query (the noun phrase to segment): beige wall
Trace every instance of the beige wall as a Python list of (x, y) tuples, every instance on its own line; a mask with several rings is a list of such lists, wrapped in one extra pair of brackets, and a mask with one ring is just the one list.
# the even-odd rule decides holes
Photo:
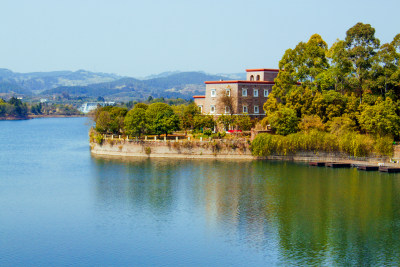
[[(232, 99), (234, 108), (233, 113), (236, 114), (243, 114), (243, 106), (247, 106), (248, 110), (248, 114), (255, 117), (262, 117), (265, 115), (263, 109), (264, 104), (268, 98), (264, 96), (264, 89), (267, 89), (270, 93), (272, 89), (272, 85), (261, 84), (257, 83), (231, 83), (227, 82), (227, 83), (210, 84), (206, 84), (206, 96), (203, 107), (203, 113), (206, 114), (218, 115), (225, 114), (225, 106), (221, 102), (220, 98), (226, 94), (226, 90), (229, 89), (231, 94)], [(242, 89), (247, 89), (247, 96), (242, 96)], [(254, 113), (254, 106), (259, 106), (259, 113)], [(211, 92), (214, 88), (216, 91), (216, 96), (214, 97), (211, 96)], [(254, 90), (258, 88), (258, 97), (254, 97)], [(211, 105), (214, 105), (216, 109), (214, 113), (211, 113)]]
[(278, 73), (277, 71), (249, 71), (251, 72), (247, 72), (247, 81), (250, 81), (251, 79), (252, 74), (254, 78), (254, 81), (257, 81), (257, 75), (260, 75), (260, 81), (274, 81)]

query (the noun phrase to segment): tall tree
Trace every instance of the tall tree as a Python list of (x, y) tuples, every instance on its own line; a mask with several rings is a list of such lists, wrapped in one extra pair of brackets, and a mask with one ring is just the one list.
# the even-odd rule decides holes
[(345, 41), (347, 54), (346, 55), (351, 64), (351, 68), (349, 78), (349, 82), (353, 87), (355, 91), (362, 101), (362, 95), (368, 88), (367, 86), (374, 57), (381, 42), (375, 36), (375, 29), (369, 24), (364, 24), (359, 22), (347, 31)]
[(167, 104), (158, 102), (159, 103), (154, 103), (148, 106), (145, 115), (146, 115), (147, 127), (151, 132), (158, 135), (171, 133), (179, 128), (179, 118), (174, 113), (173, 109)]
[(136, 108), (135, 106), (135, 108), (129, 111), (128, 112), (125, 117), (124, 122), (124, 126), (125, 132), (129, 135), (141, 136), (146, 130), (146, 121), (145, 116), (146, 110), (142, 108)]

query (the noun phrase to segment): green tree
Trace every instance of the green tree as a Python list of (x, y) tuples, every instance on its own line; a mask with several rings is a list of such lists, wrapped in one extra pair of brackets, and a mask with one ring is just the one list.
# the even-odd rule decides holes
[(179, 129), (179, 119), (174, 113), (172, 108), (168, 105), (164, 103), (154, 103), (150, 105), (146, 111), (145, 116), (146, 114), (147, 127), (150, 132), (158, 135), (163, 134), (168, 134)]
[(380, 42), (375, 36), (375, 29), (369, 24), (364, 24), (359, 22), (347, 31), (345, 40), (347, 53), (345, 55), (351, 63), (351, 67), (349, 75), (350, 83), (359, 97), (361, 98), (363, 93), (367, 88), (367, 82), (370, 77), (371, 73), (370, 73), (376, 51), (379, 48)]
[(239, 115), (235, 116), (235, 124), (238, 128), (239, 129), (245, 131), (250, 131), (253, 125), (253, 123), (251, 120), (250, 116), (246, 114), (242, 114), (244, 115)]
[(283, 107), (282, 108), (274, 112), (267, 117), (266, 116), (266, 120), (270, 125), (271, 127), (277, 134), (282, 135), (286, 135), (297, 132), (298, 130), (298, 122), (299, 120), (296, 114), (295, 110), (289, 108)]
[(194, 119), (196, 116), (200, 115), (200, 113), (199, 109), (196, 104), (192, 103), (184, 107), (183, 114), (183, 115), (181, 119), (181, 128), (184, 129), (193, 129), (195, 124)]
[(109, 129), (111, 121), (111, 117), (108, 111), (100, 111), (97, 116), (95, 129), (97, 132), (105, 134), (106, 133), (110, 130)]
[(196, 115), (194, 118), (194, 129), (196, 130), (213, 129), (216, 123), (212, 115)]
[(145, 110), (148, 108), (148, 105), (144, 103), (136, 103), (134, 106), (134, 108), (141, 108)]
[(145, 113), (146, 115), (146, 110), (142, 108), (138, 107), (135, 107), (135, 108), (129, 111), (128, 112), (125, 117), (124, 122), (125, 132), (129, 135), (141, 136), (141, 134), (145, 133), (146, 129), (146, 118)]
[(384, 136), (388, 135), (398, 137), (400, 130), (400, 118), (397, 113), (398, 109), (397, 105), (392, 99), (388, 97), (384, 101), (379, 97), (374, 105), (370, 105), (364, 104), (361, 107), (361, 113), (359, 117), (359, 122), (362, 129), (369, 133), (375, 134), (380, 136)]
[(220, 115), (217, 120), (218, 122), (219, 123), (223, 125), (226, 130), (229, 130), (229, 126), (234, 124), (235, 122), (235, 117), (232, 115)]

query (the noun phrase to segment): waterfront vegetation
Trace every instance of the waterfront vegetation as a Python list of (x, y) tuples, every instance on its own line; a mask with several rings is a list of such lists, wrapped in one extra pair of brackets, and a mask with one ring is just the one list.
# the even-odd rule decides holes
[(82, 114), (78, 110), (71, 105), (63, 104), (50, 104), (44, 103), (30, 104), (22, 102), (19, 98), (12, 97), (7, 101), (0, 98), (0, 119), (27, 119), (32, 116), (62, 115), (65, 116), (78, 115)]
[(190, 134), (197, 136), (210, 136), (220, 138), (226, 135), (224, 131), (213, 133), (214, 127), (219, 125), (220, 130), (224, 126), (249, 131), (256, 121), (250, 119), (248, 115), (239, 116), (233, 115), (225, 115), (221, 116), (217, 119), (210, 115), (201, 115), (197, 106), (193, 103), (186, 105), (170, 105), (160, 102), (150, 104), (138, 103), (130, 110), (123, 107), (114, 107), (110, 106), (99, 108), (92, 114), (94, 120), (96, 124), (95, 129), (98, 134), (113, 134), (140, 137), (145, 134), (150, 135), (165, 136), (181, 130), (184, 135)]
[(271, 127), (277, 135), (260, 135), (254, 140), (252, 147), (255, 155), (286, 154), (301, 151), (310, 151), (342, 152), (352, 156), (367, 156), (373, 153), (379, 155), (392, 155), (392, 140), (399, 140), (400, 130), (400, 34), (396, 35), (392, 42), (381, 45), (379, 40), (375, 36), (375, 29), (368, 24), (358, 23), (347, 31), (345, 40), (337, 40), (330, 49), (320, 35), (313, 34), (307, 43), (301, 42), (293, 49), (287, 49), (279, 64), (280, 71), (275, 81), (272, 92), (264, 106), (266, 117), (262, 123)]

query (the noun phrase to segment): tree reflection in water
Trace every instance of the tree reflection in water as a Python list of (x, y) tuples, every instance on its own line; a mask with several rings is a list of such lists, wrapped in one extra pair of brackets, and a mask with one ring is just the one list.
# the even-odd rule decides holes
[(310, 167), (306, 165), (286, 162), (157, 159), (132, 158), (123, 160), (119, 159), (96, 158), (97, 195), (99, 202), (111, 209), (129, 203), (129, 207), (138, 212), (151, 212), (156, 220), (163, 221), (175, 216), (177, 210), (191, 217), (192, 221), (205, 220), (207, 230), (226, 235), (228, 241), (232, 236), (260, 251), (276, 254), (279, 263), (286, 264), (328, 265), (333, 264), (369, 265), (400, 264), (400, 242), (399, 235), (400, 215), (400, 191), (399, 176), (374, 172), (359, 172), (354, 169), (335, 169)]

